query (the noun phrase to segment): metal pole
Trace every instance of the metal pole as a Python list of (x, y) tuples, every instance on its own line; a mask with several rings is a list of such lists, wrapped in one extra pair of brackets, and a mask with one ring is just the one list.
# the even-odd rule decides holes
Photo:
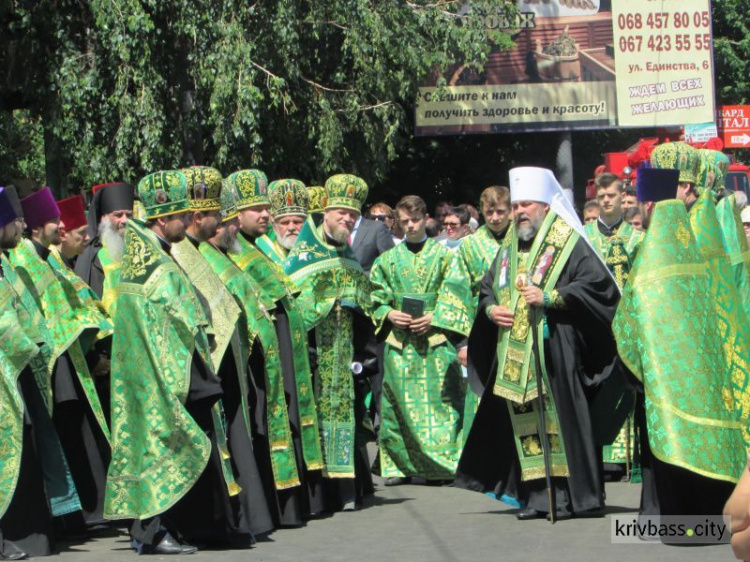
[(559, 133), (559, 144), (556, 159), (556, 176), (562, 187), (566, 190), (570, 190), (568, 195), (572, 197), (575, 193), (574, 187), (573, 166), (572, 139), (572, 133), (569, 131)]

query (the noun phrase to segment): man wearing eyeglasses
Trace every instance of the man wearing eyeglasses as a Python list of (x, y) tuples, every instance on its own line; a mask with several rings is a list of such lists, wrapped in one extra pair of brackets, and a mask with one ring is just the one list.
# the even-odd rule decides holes
[(442, 224), (446, 237), (441, 243), (451, 250), (455, 250), (460, 245), (463, 238), (470, 234), (469, 222), (471, 217), (469, 211), (460, 207), (453, 207), (446, 214)]

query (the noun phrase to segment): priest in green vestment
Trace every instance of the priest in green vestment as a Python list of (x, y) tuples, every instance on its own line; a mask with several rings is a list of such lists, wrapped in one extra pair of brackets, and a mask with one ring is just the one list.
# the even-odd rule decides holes
[(303, 479), (301, 489), (277, 495), (280, 502), (280, 524), (286, 526), (300, 526), (307, 516), (324, 511), (321, 469), (322, 459), (320, 439), (308, 351), (307, 329), (294, 299), (299, 290), (283, 271), (280, 265), (260, 251), (256, 243), (268, 230), (270, 201), (268, 195), (268, 183), (265, 174), (258, 170), (241, 170), (225, 178), (225, 189), (236, 197), (235, 208), (240, 228), (235, 246), (227, 254), (260, 288), (265, 300), (271, 307), (268, 311), (274, 318), (274, 325), (280, 350), (280, 358), (284, 389), (287, 399), (288, 413), (299, 468), (298, 475)]
[[(61, 448), (35, 375), (46, 381), (48, 346), (17, 290), (26, 291), (16, 281), (7, 267), (0, 270), (0, 408), (3, 417), (0, 426), (0, 452), (0, 558), (11, 560), (48, 555), (55, 551), (55, 544), (52, 516), (80, 510), (81, 506), (72, 483), (65, 477), (66, 467), (62, 465)], [(0, 188), (0, 248), (5, 252), (16, 247), (20, 241), (23, 230), (23, 218), (6, 188)], [(62, 485), (59, 490), (48, 487), (46, 477), (51, 481), (61, 476), (58, 480)]]
[[(452, 262), (441, 286), (433, 321), (434, 326), (457, 333), (465, 339), (457, 344), (458, 358), (462, 367), (468, 367), (468, 337), (476, 315), (482, 278), (487, 272), (496, 255), (510, 224), (510, 196), (508, 188), (503, 186), (492, 186), (485, 189), (480, 196), (480, 209), (486, 222), (473, 234), (463, 239), (462, 243), (453, 254)], [(480, 395), (483, 390), (478, 380), (467, 373), (471, 383), (467, 388), (464, 411), (463, 434), (465, 440), (468, 434), (478, 407)]]
[(639, 170), (637, 190), (642, 212), (649, 224), (615, 318), (613, 326), (621, 359), (640, 383), (636, 406), (636, 420), (641, 436), (643, 486), (640, 512), (645, 515), (718, 515), (745, 463), (742, 424), (737, 416), (735, 384), (726, 359), (720, 319), (717, 313), (717, 269), (711, 268), (698, 248), (684, 202), (676, 200), (680, 171), (652, 168)]
[(270, 205), (269, 211), (272, 228), (268, 233), (258, 238), (256, 242), (258, 249), (275, 262), (282, 266), (287, 256), (289, 251), (294, 245), (304, 224), (308, 214), (309, 196), (307, 188), (301, 181), (292, 179), (283, 179), (271, 182), (268, 187), (268, 193)]
[(73, 516), (66, 518), (64, 526), (71, 532), (80, 532), (83, 526), (99, 526), (106, 523), (103, 512), (105, 478), (110, 455), (109, 429), (105, 413), (107, 406), (101, 403), (92, 371), (93, 366), (99, 362), (100, 354), (95, 344), (99, 336), (112, 334), (109, 322), (96, 307), (89, 306), (81, 300), (75, 288), (65, 276), (49, 264), (50, 249), (60, 241), (60, 212), (49, 188), (44, 188), (25, 197), (21, 202), (29, 236), (9, 253), (10, 263), (26, 284), (26, 288), (33, 296), (44, 317), (51, 337), (52, 349), (49, 365), (49, 386), (45, 389), (48, 404), (52, 404), (53, 420), (67, 457), (83, 508), (83, 519)]
[(425, 231), (427, 205), (419, 196), (406, 196), (396, 204), (396, 213), (407, 238), (403, 243), (381, 254), (374, 262), (370, 275), (372, 285), (373, 317), (378, 335), (385, 340), (383, 383), (380, 413), (379, 449), (380, 473), (391, 485), (406, 478), (419, 477), (429, 481), (452, 480), (461, 450), (462, 417), (465, 387), (455, 348), (443, 332), (432, 325), (438, 295), (448, 273), (453, 254), (448, 248), (428, 238)]
[(130, 184), (119, 182), (95, 185), (92, 189), (93, 196), (89, 206), (87, 218), (90, 242), (76, 261), (75, 271), (101, 300), (103, 306), (110, 316), (114, 317), (119, 276), (119, 268), (123, 250), (124, 233), (127, 220), (133, 216), (134, 200), (134, 189)]
[[(253, 450), (249, 405), (250, 389), (247, 367), (249, 348), (240, 307), (199, 249), (200, 245), (215, 236), (220, 221), (222, 178), (217, 169), (204, 166), (194, 166), (181, 170), (187, 181), (189, 219), (184, 240), (172, 244), (171, 255), (191, 282), (210, 324), (212, 368), (221, 381), (223, 396), (214, 407), (216, 414), (226, 419), (225, 440), (219, 443), (224, 461), (234, 466), (237, 482), (241, 489), (238, 497), (249, 520), (251, 532), (256, 535), (265, 534), (275, 529), (262, 485), (259, 468)], [(290, 479), (296, 479), (293, 448), (289, 447), (279, 455), (279, 465), (291, 472)], [(277, 420), (289, 432), (287, 419), (283, 415)]]
[[(222, 221), (213, 237), (200, 245), (200, 250), (212, 269), (233, 296), (242, 311), (243, 336), (248, 350), (252, 401), (250, 405), (254, 447), (274, 521), (281, 526), (283, 513), (289, 521), (290, 498), (298, 497), (300, 483), (307, 483), (308, 475), (302, 456), (297, 464), (295, 441), (291, 434), (284, 389), (281, 351), (271, 311), (275, 308), (275, 303), (266, 297), (252, 277), (244, 273), (227, 255), (230, 249), (236, 249), (239, 224), (236, 203), (239, 199), (234, 184), (227, 181), (221, 191)], [(317, 431), (307, 445), (313, 455), (306, 466), (322, 468), (322, 456)], [(312, 417), (304, 421), (317, 427), (317, 419), (312, 407)], [(305, 511), (311, 513), (322, 506), (307, 505)], [(305, 486), (311, 491), (315, 486)]]
[(138, 184), (138, 193), (144, 207), (145, 223), (131, 218), (126, 228), (116, 316), (112, 366), (112, 462), (108, 473), (105, 512), (110, 519), (135, 519), (131, 529), (132, 546), (140, 553), (163, 554), (191, 554), (197, 548), (181, 542), (176, 538), (221, 546), (249, 547), (253, 540), (247, 513), (237, 497), (240, 492), (226, 446), (225, 420), (217, 407), (222, 397), (221, 382), (214, 373), (210, 326), (194, 288), (171, 255), (174, 245), (184, 240), (189, 207), (186, 177), (175, 170), (146, 175)]
[(300, 293), (296, 300), (315, 351), (315, 394), (318, 410), (330, 504), (331, 509), (354, 510), (360, 504), (364, 494), (369, 492), (370, 476), (362, 430), (366, 413), (364, 400), (353, 377), (364, 374), (362, 351), (355, 348), (355, 333), (359, 322), (371, 322), (364, 316), (369, 312), (371, 285), (347, 242), (368, 193), (367, 183), (354, 175), (340, 174), (326, 180), (327, 201), (324, 213), (310, 215), (285, 263), (285, 271), (299, 288)]
[[(637, 249), (643, 233), (633, 228), (623, 217), (622, 202), (624, 187), (622, 182), (616, 174), (604, 173), (595, 178), (596, 198), (600, 208), (599, 218), (585, 225), (586, 237), (608, 267), (621, 291), (627, 281), (628, 275), (637, 254)], [(617, 411), (609, 411), (599, 414), (613, 422), (612, 418), (619, 420), (625, 419), (614, 441), (609, 437), (604, 440), (607, 444), (603, 445), (603, 459), (605, 475), (614, 480), (620, 480), (622, 476), (631, 477), (633, 482), (640, 482), (640, 469), (638, 465), (633, 420), (633, 401), (632, 390), (628, 389), (624, 391), (623, 402)], [(621, 380), (625, 383), (625, 376), (618, 372), (616, 376), (622, 375)]]
[(677, 169), (680, 173), (676, 198), (684, 202), (688, 213), (700, 194), (700, 190), (697, 184), (700, 165), (700, 156), (699, 151), (690, 145), (683, 142), (668, 142), (656, 146), (651, 153), (650, 160), (651, 167), (658, 169)]
[(551, 509), (545, 477), (550, 476), (556, 519), (603, 514), (603, 485), (600, 472), (601, 452), (594, 439), (594, 425), (589, 411), (591, 398), (604, 388), (617, 351), (610, 326), (620, 295), (613, 279), (585, 237), (582, 223), (551, 171), (542, 168), (524, 167), (510, 170), (510, 188), (514, 221), (481, 285), (479, 308), (469, 341), (469, 361), (486, 387), (457, 469), (456, 486), (509, 498), (525, 507), (516, 516), (522, 520), (547, 517)]

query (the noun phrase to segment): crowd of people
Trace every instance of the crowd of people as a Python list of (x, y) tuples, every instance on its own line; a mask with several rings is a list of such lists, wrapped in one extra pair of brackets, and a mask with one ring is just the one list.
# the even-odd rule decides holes
[[(578, 212), (549, 169), (526, 167), (510, 169), (509, 187), (493, 186), (482, 191), (478, 207), (441, 202), (430, 217), (424, 199), (407, 194), (392, 207), (381, 201), (362, 214), (369, 190), (363, 178), (337, 174), (318, 187), (293, 179), (268, 180), (259, 169), (227, 174), (202, 166), (151, 173), (138, 182), (95, 185), (87, 206), (81, 194), (57, 201), (48, 187), (20, 197), (13, 187), (0, 188), (0, 314), (0, 557), (12, 560), (54, 553), (56, 539), (80, 540), (124, 524), (138, 554), (191, 554), (199, 547), (247, 548), (279, 527), (297, 527), (323, 513), (356, 511), (373, 491), (372, 473), (382, 476), (386, 486), (414, 483), (455, 486), (490, 494), (515, 508), (518, 519), (596, 517), (604, 514), (604, 480), (624, 477), (642, 481), (641, 514), (719, 514), (747, 464), (750, 358), (750, 217), (722, 187), (728, 161), (723, 154), (675, 142), (656, 146), (632, 188), (612, 173), (596, 177), (596, 202)], [(745, 502), (730, 502), (739, 532), (750, 526)], [(370, 460), (366, 444), (377, 441), (377, 457)]]

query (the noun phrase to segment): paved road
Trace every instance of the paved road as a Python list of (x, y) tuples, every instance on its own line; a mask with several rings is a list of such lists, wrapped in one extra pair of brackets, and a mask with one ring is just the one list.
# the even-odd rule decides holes
[[(275, 561), (378, 562), (405, 561), (453, 562), (464, 561), (540, 562), (553, 561), (599, 562), (636, 561), (729, 561), (734, 559), (728, 545), (696, 547), (673, 547), (657, 544), (612, 545), (610, 517), (563, 521), (553, 525), (545, 521), (517, 521), (511, 508), (482, 494), (446, 487), (439, 488), (415, 485), (380, 487), (361, 512), (339, 513), (327, 518), (312, 521), (305, 528), (276, 531), (270, 541), (260, 543), (251, 550), (200, 552), (189, 557), (162, 557), (176, 561), (180, 558), (192, 562)], [(81, 545), (71, 545), (60, 556), (61, 561), (98, 560), (135, 562), (135, 554), (128, 549), (128, 537), (123, 536), (104, 538)], [(641, 486), (624, 483), (607, 484), (608, 514), (629, 514), (636, 513)]]

